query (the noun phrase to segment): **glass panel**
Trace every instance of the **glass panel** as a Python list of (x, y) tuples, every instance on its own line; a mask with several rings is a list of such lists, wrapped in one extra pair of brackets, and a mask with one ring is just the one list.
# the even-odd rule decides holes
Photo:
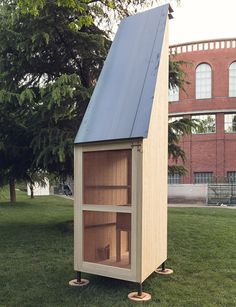
[(236, 114), (225, 114), (224, 117), (224, 131), (227, 133), (235, 133), (236, 131)]
[(176, 121), (180, 121), (179, 120), (184, 118), (181, 116), (171, 116), (173, 117), (169, 117), (168, 122), (168, 123), (172, 123)]
[(86, 204), (111, 205), (119, 205), (124, 206), (131, 205), (131, 158), (132, 150), (115, 150), (113, 151), (105, 151), (89, 152), (83, 153), (83, 178), (84, 188), (83, 203)]
[(196, 115), (191, 118), (194, 119), (198, 121), (198, 125), (196, 128), (192, 129), (192, 133), (195, 134), (200, 134), (215, 133), (216, 131), (216, 116), (214, 115)]
[(169, 102), (179, 101), (179, 89), (178, 87), (174, 87), (174, 88), (169, 89)]
[(236, 62), (234, 62), (230, 65), (229, 70), (229, 97), (236, 97)]
[(202, 99), (211, 98), (211, 66), (207, 64), (200, 64), (196, 69), (196, 99)]
[(181, 175), (176, 173), (177, 174), (169, 175), (168, 176), (168, 184), (181, 184)]
[(84, 253), (83, 257), (84, 261), (124, 268), (131, 268), (131, 214), (127, 213), (100, 212), (84, 211), (83, 214), (83, 228), (84, 226), (83, 239)]
[(230, 183), (236, 183), (236, 172), (234, 171), (229, 171), (231, 172), (227, 172), (227, 181)]
[(213, 172), (198, 172), (194, 173), (194, 183), (212, 183), (213, 181)]
[(182, 135), (182, 131), (179, 131), (182, 129), (179, 129), (179, 121), (184, 118), (180, 116), (176, 116), (174, 117), (169, 117), (168, 121), (169, 125), (169, 127), (168, 125), (170, 131), (175, 134), (179, 136)]

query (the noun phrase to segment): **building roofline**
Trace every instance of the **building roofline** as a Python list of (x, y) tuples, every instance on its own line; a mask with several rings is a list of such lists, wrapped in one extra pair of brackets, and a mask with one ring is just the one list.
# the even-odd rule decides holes
[(232, 37), (230, 38), (226, 38), (210, 39), (206, 40), (192, 41), (183, 43), (175, 44), (168, 46), (171, 48), (186, 46), (191, 45), (205, 43), (209, 43), (220, 42), (235, 41), (236, 39), (236, 37)]
[(231, 49), (236, 49), (236, 38), (225, 38), (221, 39), (205, 40), (200, 41), (190, 42), (173, 45), (169, 46), (170, 54), (174, 55), (175, 54), (189, 53), (199, 51), (210, 51), (214, 50)]

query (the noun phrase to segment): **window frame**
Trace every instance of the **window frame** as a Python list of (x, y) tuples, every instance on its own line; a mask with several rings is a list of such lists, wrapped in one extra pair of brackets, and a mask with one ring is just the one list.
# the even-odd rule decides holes
[(226, 116), (233, 115), (231, 116), (235, 116), (236, 119), (236, 113), (225, 113), (224, 116), (224, 133), (229, 134), (236, 133), (236, 121), (235, 124), (235, 130), (233, 130), (233, 123), (231, 123), (231, 125), (232, 131), (226, 131), (226, 124), (229, 124), (229, 121), (226, 121)]
[[(191, 119), (195, 119), (198, 120), (198, 117), (210, 116), (214, 116), (214, 131), (209, 131), (209, 130), (205, 132), (195, 132), (193, 128), (192, 130), (192, 134), (194, 135), (198, 135), (198, 134), (202, 135), (207, 134), (212, 134), (216, 133), (217, 127), (217, 120), (216, 116), (217, 118), (216, 114), (195, 114), (197, 115), (193, 115), (192, 114)], [(200, 118), (199, 120), (201, 120)]]
[[(209, 63), (203, 62), (197, 65), (195, 69), (195, 98), (196, 100), (207, 99), (211, 99), (212, 97), (212, 78), (213, 74), (212, 71), (212, 67)], [(207, 92), (206, 90), (204, 91), (210, 94), (208, 95), (201, 95), (201, 92), (198, 91), (198, 85), (199, 79), (202, 85), (202, 83), (204, 84), (206, 79), (210, 79), (210, 82), (209, 89)], [(203, 73), (205, 72), (198, 72), (198, 70), (202, 65), (202, 68), (205, 64), (207, 66), (211, 69), (209, 70), (210, 74), (210, 78), (198, 78), (197, 75), (199, 73)], [(205, 73), (208, 73), (207, 70)], [(205, 81), (202, 81), (203, 80)]]
[[(195, 172), (193, 173), (194, 177), (194, 184), (205, 184), (212, 183), (214, 178), (214, 172), (209, 171), (207, 172)], [(198, 180), (196, 180), (196, 175), (200, 175), (200, 174), (203, 175), (202, 178), (205, 179), (208, 177), (206, 175), (210, 175), (212, 176), (208, 176), (212, 178), (208, 178), (211, 180), (203, 180), (203, 182), (198, 182)], [(202, 176), (198, 177), (200, 178)]]
[[(227, 182), (230, 183), (236, 184), (236, 171), (227, 171), (227, 175), (226, 179), (227, 177)], [(230, 180), (230, 178), (233, 178), (233, 181)]]
[[(120, 143), (112, 144), (105, 144), (99, 145), (97, 144), (80, 147), (75, 147), (75, 186), (76, 186), (74, 203), (75, 221), (75, 228), (80, 230), (75, 232), (75, 259), (76, 267), (79, 267), (83, 271), (94, 274), (99, 274), (99, 272), (103, 272), (103, 276), (114, 276), (115, 278), (128, 280), (136, 280), (136, 276), (140, 273), (136, 266), (137, 260), (137, 247), (138, 243), (136, 234), (137, 230), (137, 226), (138, 202), (138, 187), (136, 186), (137, 182), (138, 170), (137, 165), (139, 150), (137, 146), (132, 147), (130, 142), (119, 144)], [(132, 149), (132, 164), (131, 168), (132, 172), (131, 187), (132, 194), (131, 202), (131, 206), (102, 205), (84, 204), (83, 199), (83, 172), (78, 171), (83, 169), (83, 152), (114, 150), (123, 150)], [(131, 268), (123, 268), (84, 261), (84, 247), (83, 242), (84, 238), (83, 223), (83, 211), (107, 212), (126, 213), (131, 213)]]
[(180, 99), (180, 90), (178, 86), (174, 87), (169, 88), (168, 95), (168, 101), (171, 102), (178, 102)]
[[(232, 62), (231, 63), (228, 68), (228, 96), (229, 98), (233, 98), (236, 97), (236, 65), (236, 60)], [(231, 94), (231, 75), (232, 71), (235, 71), (234, 86), (233, 86), (235, 89), (233, 90), (234, 92), (234, 94)], [(232, 67), (233, 64), (235, 67), (235, 68), (232, 69), (231, 67)]]
[(177, 173), (174, 173), (176, 174), (168, 175), (168, 183), (169, 185), (176, 184), (182, 184), (182, 178), (184, 177)]

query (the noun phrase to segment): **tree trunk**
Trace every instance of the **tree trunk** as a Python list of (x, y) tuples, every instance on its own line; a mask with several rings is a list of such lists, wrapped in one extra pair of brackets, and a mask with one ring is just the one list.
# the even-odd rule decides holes
[(34, 197), (34, 193), (33, 184), (30, 184), (30, 198), (33, 199)]
[(15, 183), (15, 179), (13, 178), (12, 177), (9, 181), (10, 197), (10, 201), (11, 203), (15, 203), (16, 201), (16, 196)]

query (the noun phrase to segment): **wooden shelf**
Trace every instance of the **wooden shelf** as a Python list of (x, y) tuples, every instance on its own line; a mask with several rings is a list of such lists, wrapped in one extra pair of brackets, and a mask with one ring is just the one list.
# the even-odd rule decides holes
[(114, 222), (112, 223), (98, 224), (90, 225), (83, 227), (86, 229), (94, 228), (99, 227), (115, 226), (116, 226), (117, 223)]

